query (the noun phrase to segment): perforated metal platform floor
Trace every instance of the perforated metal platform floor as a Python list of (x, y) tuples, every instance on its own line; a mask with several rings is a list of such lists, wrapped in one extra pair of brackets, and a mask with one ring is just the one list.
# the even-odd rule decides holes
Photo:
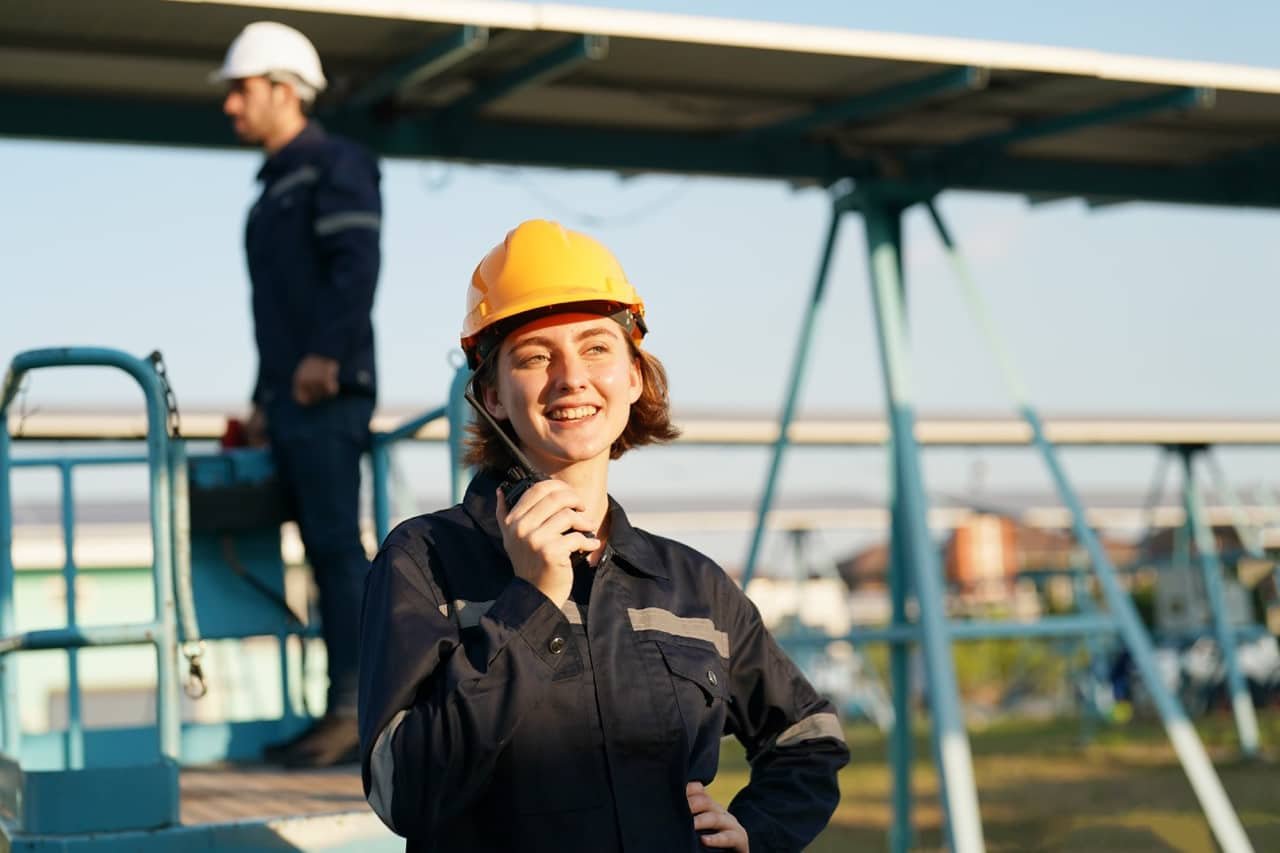
[(273, 767), (229, 766), (182, 768), (180, 775), (180, 820), (186, 826), (314, 815), (370, 811), (363, 794), (358, 764), (320, 770), (288, 771)]

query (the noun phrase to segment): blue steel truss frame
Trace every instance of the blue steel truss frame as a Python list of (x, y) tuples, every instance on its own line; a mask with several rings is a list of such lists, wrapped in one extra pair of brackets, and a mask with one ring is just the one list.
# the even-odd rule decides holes
[[(918, 640), (924, 647), (949, 843), (957, 851), (981, 850), (983, 843), (968, 744), (959, 713), (949, 643), (964, 636), (1118, 630), (1134, 654), (1221, 846), (1232, 853), (1251, 848), (1185, 715), (1154, 677), (1149, 640), (1096, 539), (1007, 358), (1001, 358), (1018, 403), (1093, 561), (1112, 616), (1090, 615), (1023, 626), (949, 625), (943, 612), (940, 568), (926, 522), (926, 501), (915, 440), (901, 255), (901, 214), (912, 205), (925, 201), (952, 256), (959, 256), (930, 200), (943, 189), (958, 188), (1037, 195), (1280, 208), (1280, 165), (1270, 148), (1174, 169), (1018, 157), (1012, 147), (1068, 132), (1172, 110), (1202, 108), (1212, 103), (1212, 91), (1175, 87), (1165, 94), (1016, 126), (1002, 132), (931, 150), (852, 156), (832, 142), (805, 135), (824, 126), (874, 119), (928, 99), (961, 97), (988, 84), (985, 70), (964, 66), (814, 109), (811, 113), (754, 130), (725, 134), (543, 126), (486, 119), (483, 107), (517, 89), (545, 82), (605, 53), (608, 44), (597, 36), (569, 34), (564, 46), (478, 85), (460, 99), (433, 112), (415, 113), (398, 109), (395, 96), (486, 48), (488, 30), (464, 26), (375, 76), (329, 115), (330, 125), (388, 156), (781, 179), (827, 186), (853, 178), (859, 185), (836, 202), (813, 295), (806, 314), (759, 516), (763, 519), (771, 502), (842, 215), (856, 210), (864, 218), (888, 415), (891, 424), (892, 544), (891, 576), (893, 624), (881, 634), (891, 645), (891, 675), (898, 721), (907, 720), (907, 646)], [(209, 105), (0, 93), (0, 134), (168, 145), (233, 146), (223, 118)], [(460, 445), (464, 413), (453, 403), (374, 441), (375, 516), (380, 537), (389, 527), (388, 487), (390, 446), (443, 413), (449, 416), (455, 497), (461, 488)], [(909, 735), (901, 724), (893, 739), (895, 823), (891, 841), (894, 851), (910, 846)], [(0, 635), (12, 632), (12, 602), (0, 600)], [(912, 593), (921, 605), (919, 625), (908, 623), (905, 604)], [(156, 518), (157, 548), (170, 546), (167, 520)], [(5, 715), (3, 744), (12, 744), (17, 722)], [(744, 577), (749, 580), (760, 545), (757, 531)], [(12, 566), (0, 562), (0, 588), (12, 580)], [(0, 693), (12, 688), (0, 656)], [(8, 554), (11, 534), (0, 524), (0, 547)], [(1208, 580), (1213, 560), (1200, 548)], [(0, 489), (7, 489), (7, 469), (0, 468)], [(0, 492), (0, 510), (8, 507), (8, 491)], [(164, 740), (176, 752), (176, 733)]]
[[(865, 222), (872, 297), (890, 428), (891, 539), (890, 578), (892, 620), (889, 630), (855, 633), (846, 638), (856, 642), (882, 640), (890, 643), (895, 727), (890, 743), (895, 818), (889, 844), (895, 853), (911, 847), (910, 738), (906, 657), (909, 644), (919, 642), (924, 654), (928, 687), (926, 691), (949, 848), (966, 853), (985, 849), (970, 752), (960, 709), (951, 654), (952, 641), (977, 636), (1026, 636), (1118, 634), (1131, 653), (1220, 846), (1234, 853), (1253, 849), (1203, 747), (1180, 704), (1159, 679), (1151, 641), (1115, 568), (1085, 518), (1084, 508), (1069, 481), (1034, 407), (932, 197), (916, 195), (911, 188), (863, 182), (836, 197), (815, 284), (804, 318), (743, 576), (744, 584), (754, 575), (765, 524), (777, 485), (817, 317), (825, 291), (840, 219), (845, 212), (858, 212)], [(920, 451), (916, 444), (903, 279), (901, 216), (915, 202), (926, 206), (967, 298), (975, 320), (990, 345), (1016, 406), (1032, 432), (1032, 443), (1043, 458), (1062, 502), (1070, 510), (1075, 537), (1086, 549), (1107, 606), (1107, 615), (1092, 613), (1016, 625), (949, 621), (945, 611), (939, 554), (927, 527), (928, 503), (919, 466)], [(1228, 674), (1243, 750), (1250, 755), (1257, 750), (1257, 727), (1244, 683), (1234, 662), (1234, 634), (1222, 613), (1221, 566), (1206, 528), (1188, 453), (1184, 455), (1184, 483), (1189, 535), (1194, 536)], [(910, 591), (920, 608), (917, 623), (907, 621), (905, 603)]]

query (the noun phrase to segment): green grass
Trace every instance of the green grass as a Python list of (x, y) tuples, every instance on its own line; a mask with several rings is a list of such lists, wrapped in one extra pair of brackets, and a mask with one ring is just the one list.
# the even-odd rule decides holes
[[(987, 850), (991, 851), (1178, 851), (1211, 853), (1216, 847), (1192, 790), (1158, 722), (1144, 721), (1101, 729), (1092, 741), (1084, 745), (1078, 721), (1008, 722), (970, 733)], [(866, 725), (846, 729), (853, 759), (840, 776), (842, 800), (827, 830), (808, 849), (820, 853), (885, 850), (892, 817), (890, 802), (891, 777), (885, 737)], [(1271, 759), (1240, 761), (1230, 714), (1198, 720), (1197, 726), (1256, 851), (1280, 851), (1280, 765)], [(942, 845), (936, 775), (931, 761), (926, 729), (919, 728), (915, 739), (914, 781), (916, 850), (939, 850)], [(747, 781), (748, 769), (739, 744), (726, 740), (720, 773), (710, 790), (718, 801), (727, 803)], [(1262, 743), (1275, 755), (1280, 753), (1280, 711), (1271, 710), (1260, 717)]]

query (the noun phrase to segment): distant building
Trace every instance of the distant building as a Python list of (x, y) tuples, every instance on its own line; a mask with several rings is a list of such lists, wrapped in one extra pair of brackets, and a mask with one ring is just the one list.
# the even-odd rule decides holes
[[(949, 590), (962, 600), (995, 603), (1012, 599), (1018, 581), (1029, 576), (1040, 578), (1064, 573), (1085, 563), (1074, 536), (1069, 531), (1041, 528), (1023, 523), (1007, 515), (976, 511), (955, 527), (942, 545), (942, 561)], [(887, 589), (888, 543), (878, 543), (836, 564), (840, 575), (852, 590)], [(1127, 566), (1135, 560), (1139, 552), (1138, 546), (1102, 536), (1102, 544), (1116, 566)]]

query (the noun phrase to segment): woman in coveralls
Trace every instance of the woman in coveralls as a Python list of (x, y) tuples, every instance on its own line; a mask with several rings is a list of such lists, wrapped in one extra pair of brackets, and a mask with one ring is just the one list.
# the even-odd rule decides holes
[[(644, 306), (613, 255), (598, 241), (536, 219), (519, 225), (481, 261), (472, 278), (462, 339), (482, 405), (533, 466), (548, 475), (508, 503), (503, 490), (522, 475), (493, 426), (482, 421), (472, 426), (467, 459), (479, 469), (460, 505), (401, 523), (384, 541), (365, 586), (360, 671), (360, 730), (364, 788), (372, 808), (391, 829), (408, 839), (407, 851), (697, 851), (713, 848), (755, 852), (800, 850), (823, 829), (838, 801), (837, 773), (849, 756), (836, 715), (773, 641), (753, 604), (714, 562), (687, 546), (634, 528), (607, 490), (609, 462), (634, 446), (672, 439), (665, 371), (644, 349)], [(725, 808), (707, 795), (725, 733), (742, 741), (751, 764), (751, 781)]]

